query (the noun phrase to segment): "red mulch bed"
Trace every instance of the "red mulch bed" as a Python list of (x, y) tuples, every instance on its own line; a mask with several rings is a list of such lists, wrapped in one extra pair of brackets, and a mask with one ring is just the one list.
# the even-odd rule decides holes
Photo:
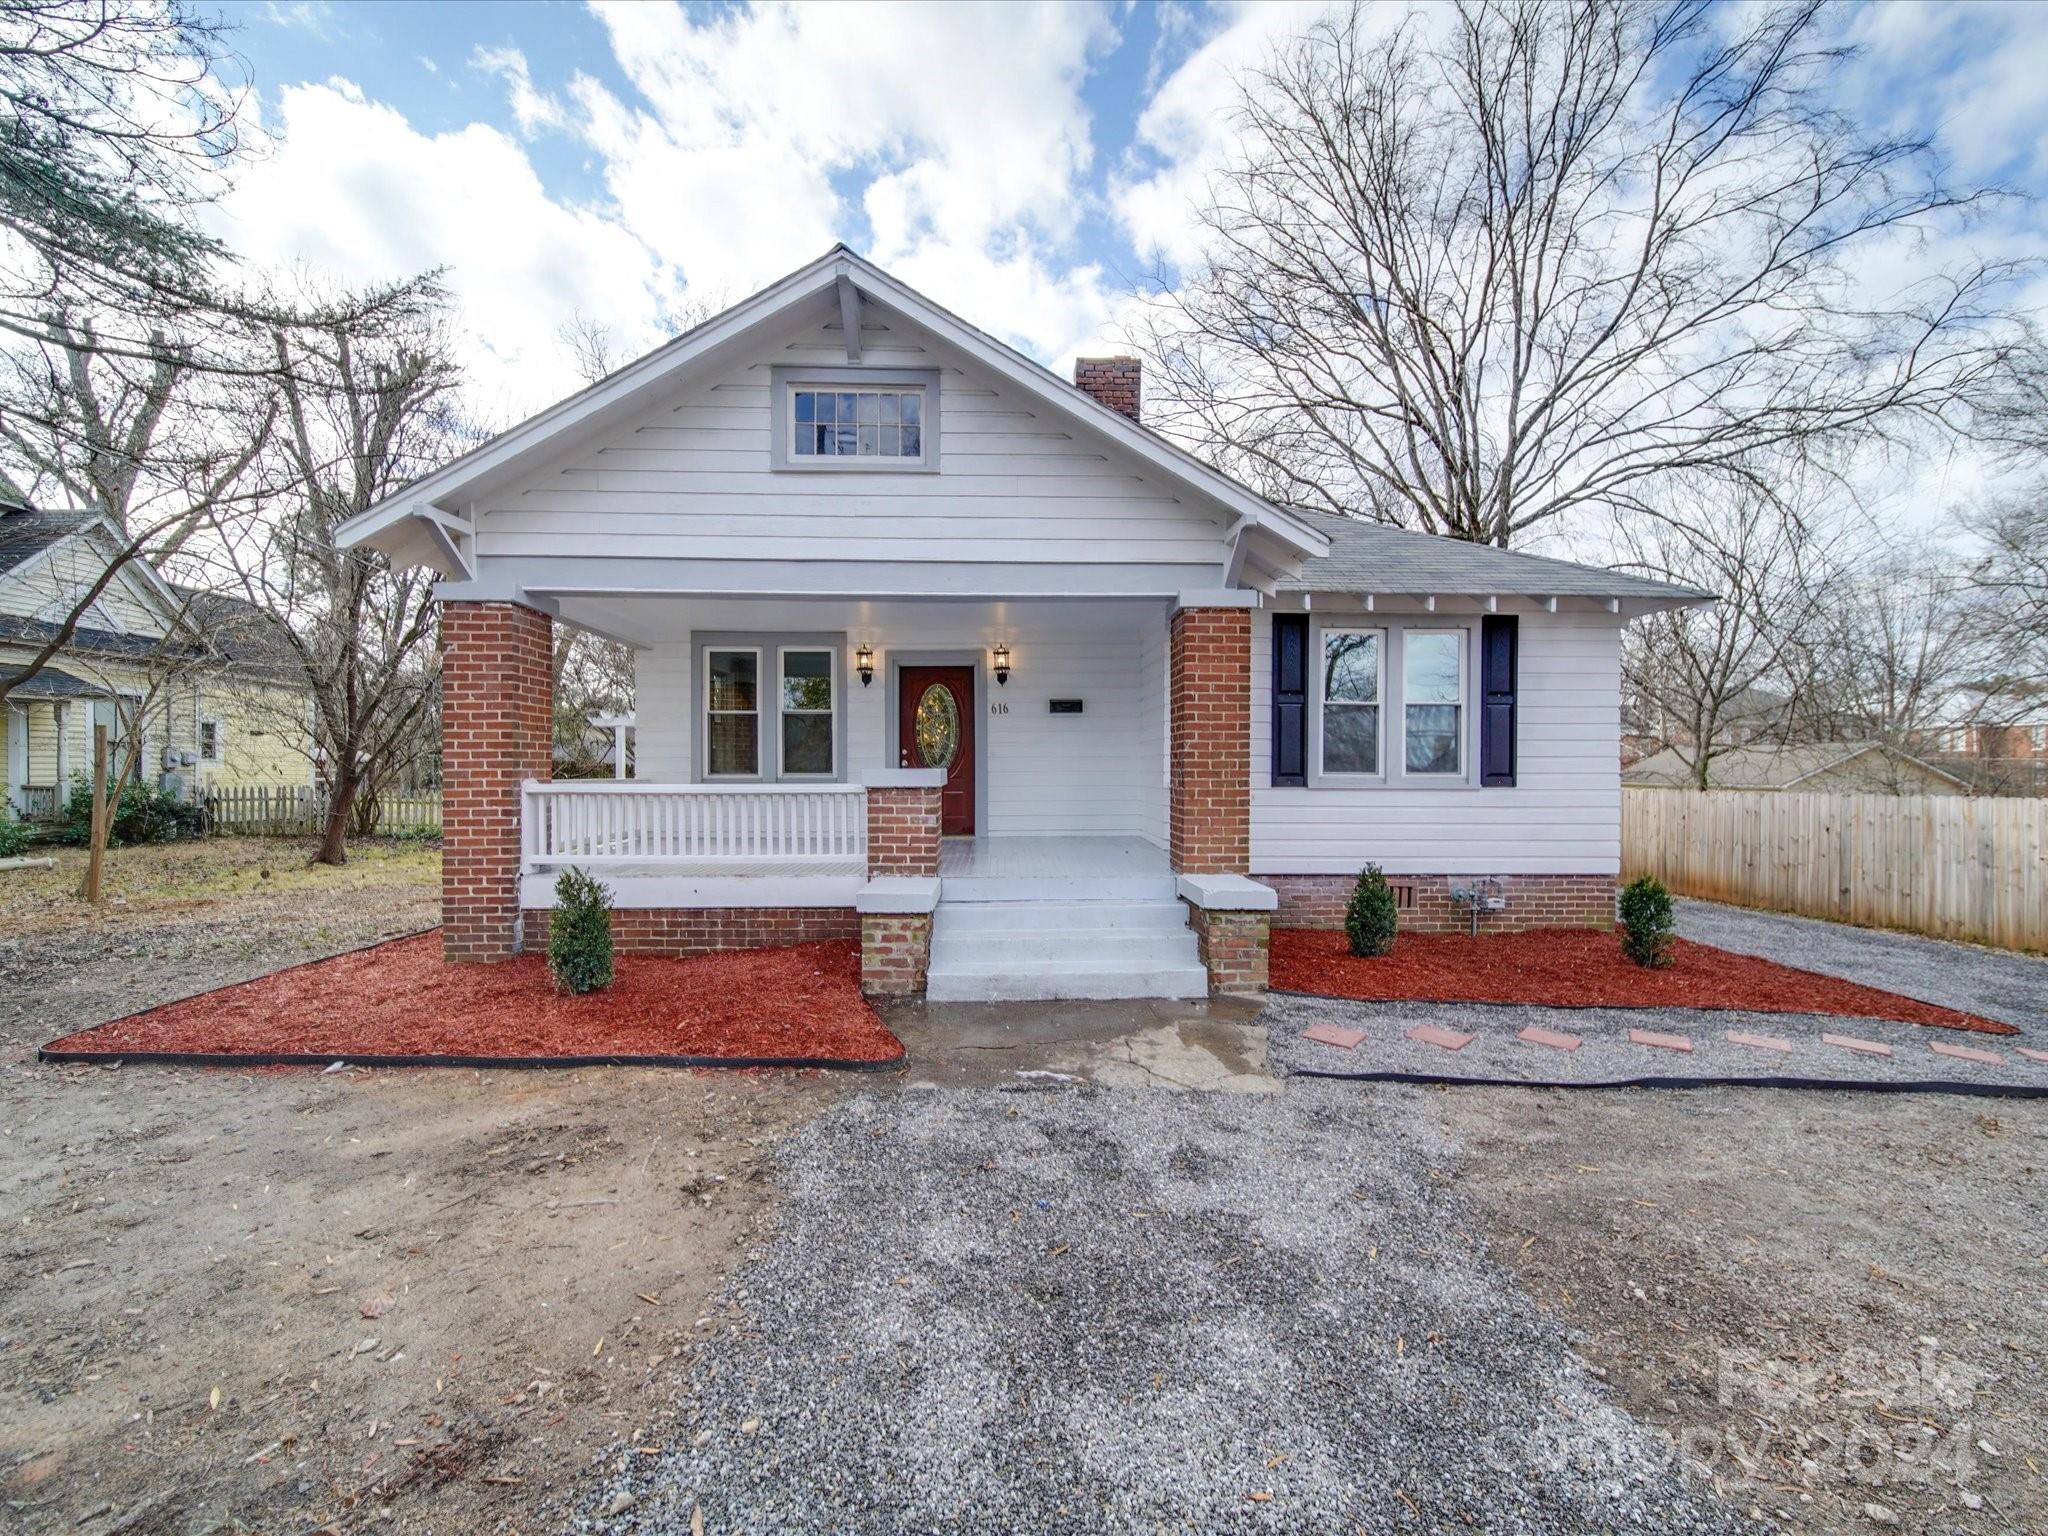
[(45, 1050), (122, 1056), (146, 1053), (314, 1057), (324, 1060), (403, 1056), (483, 1058), (691, 1057), (866, 1064), (895, 1061), (904, 1049), (860, 995), (858, 945), (838, 940), (680, 959), (620, 954), (612, 987), (574, 998), (554, 991), (543, 956), (525, 955), (492, 964), (446, 964), (436, 931), (288, 969), (123, 1018), (52, 1042)]
[(1402, 934), (1385, 957), (1352, 957), (1343, 932), (1279, 928), (1271, 936), (1270, 985), (1276, 989), (1361, 1000), (1540, 1004), (1573, 1007), (1680, 1007), (1820, 1014), (1883, 1019), (1991, 1034), (2017, 1034), (2014, 1026), (1751, 956), (1676, 939), (1671, 967), (1648, 971), (1624, 959), (1617, 934), (1579, 927), (1479, 936)]

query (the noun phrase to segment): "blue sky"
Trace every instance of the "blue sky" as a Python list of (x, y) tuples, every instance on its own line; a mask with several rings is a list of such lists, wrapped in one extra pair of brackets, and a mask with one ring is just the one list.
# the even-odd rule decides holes
[[(1319, 8), (1309, 3), (760, 5), (396, 3), (267, 0), (230, 7), (269, 144), (222, 207), (223, 233), (253, 264), (357, 284), (444, 265), (458, 303), (474, 402), (485, 418), (509, 422), (578, 383), (558, 332), (575, 315), (605, 328), (625, 355), (652, 345), (699, 311), (723, 306), (844, 239), (950, 307), (1054, 365), (1115, 339), (1133, 280), (1196, 250), (1188, 206), (1226, 150), (1231, 80)], [(1864, 53), (1840, 79), (1842, 108), (1871, 125), (1934, 133), (1964, 176), (2048, 191), (2048, 6), (1895, 4), (1840, 9), (1832, 24)], [(1972, 240), (2001, 252), (2048, 250), (2042, 207), (2015, 203)], [(1904, 274), (1918, 255), (1893, 251), (1877, 275)]]

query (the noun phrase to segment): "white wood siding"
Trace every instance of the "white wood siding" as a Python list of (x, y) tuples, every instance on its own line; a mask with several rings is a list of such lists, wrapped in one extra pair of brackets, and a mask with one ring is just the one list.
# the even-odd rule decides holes
[[(1103, 833), (1164, 840), (1164, 636), (1167, 620), (1163, 604), (802, 604), (724, 600), (690, 605), (693, 620), (703, 633), (844, 632), (849, 781), (873, 768), (892, 767), (889, 675), (893, 657), (903, 653), (973, 652), (984, 659), (998, 638), (1012, 647), (1013, 673), (1006, 687), (987, 677), (987, 708), (976, 721), (977, 749), (987, 760), (987, 802), (977, 831), (987, 835)], [(691, 779), (694, 737), (689, 701), (694, 645), (678, 635), (636, 655), (637, 776), (648, 781), (683, 782)], [(863, 689), (854, 670), (855, 651), (863, 639), (875, 649), (876, 680)], [(1052, 715), (1053, 698), (1081, 698), (1082, 715)]]
[(593, 448), (582, 449), (479, 508), (479, 554), (490, 558), (616, 555), (623, 559), (766, 559), (1189, 564), (1191, 585), (1213, 585), (1221, 555), (1222, 509), (1175, 493), (1115, 447), (1061, 421), (922, 333), (864, 331), (863, 366), (938, 368), (941, 372), (938, 473), (772, 471), (770, 370), (777, 365), (845, 366), (837, 328), (806, 324), (713, 375), (684, 382), (675, 397)]
[[(1252, 873), (1354, 874), (1369, 860), (1402, 874), (1613, 874), (1619, 870), (1619, 621), (1603, 615), (1523, 615), (1519, 625), (1517, 785), (1513, 788), (1407, 789), (1280, 788), (1271, 786), (1271, 614), (1254, 616), (1252, 655)], [(1390, 615), (1383, 610), (1364, 623), (1397, 617), (1428, 623), (1428, 615)]]

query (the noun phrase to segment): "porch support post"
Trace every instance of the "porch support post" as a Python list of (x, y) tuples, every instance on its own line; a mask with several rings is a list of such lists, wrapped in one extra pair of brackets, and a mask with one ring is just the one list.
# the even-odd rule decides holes
[(494, 960), (510, 956), (520, 948), (520, 871), (522, 856), (522, 784), (526, 779), (546, 780), (552, 775), (552, 617), (516, 601), (443, 601), (440, 611), (442, 709), (443, 838), (442, 929), (444, 959), (452, 962)]
[(1215, 593), (1212, 606), (1194, 594), (1185, 594), (1171, 618), (1169, 703), (1170, 757), (1169, 851), (1190, 928), (1194, 930), (1212, 993), (1262, 992), (1266, 985), (1271, 913), (1278, 903), (1273, 891), (1248, 879), (1250, 800), (1250, 673), (1251, 593)]
[(934, 912), (940, 894), (939, 861), (944, 771), (932, 769), (884, 769), (867, 775), (866, 816), (868, 883), (857, 899), (862, 935), (862, 990), (874, 997), (908, 997), (924, 993)]
[(1169, 705), (1170, 761), (1169, 852), (1175, 873), (1247, 875), (1249, 867), (1250, 769), (1250, 611), (1244, 607), (1183, 607), (1171, 616)]

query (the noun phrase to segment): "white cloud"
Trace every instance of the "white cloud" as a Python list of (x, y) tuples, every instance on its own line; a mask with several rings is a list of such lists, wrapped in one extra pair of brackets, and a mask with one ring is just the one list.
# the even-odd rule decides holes
[(506, 84), (514, 115), (522, 134), (531, 139), (543, 130), (566, 126), (567, 116), (558, 100), (537, 90), (532, 83), (528, 62), (522, 50), (514, 47), (478, 47), (472, 51), (472, 66), (498, 78)]
[(273, 151), (245, 169), (218, 212), (222, 235), (256, 271), (302, 267), (352, 285), (400, 279), (440, 265), (460, 306), (471, 405), (485, 421), (509, 422), (578, 387), (556, 332), (579, 309), (637, 349), (654, 343), (652, 320), (675, 295), (674, 274), (634, 233), (602, 211), (568, 206), (548, 197), (519, 143), (493, 128), (476, 123), (442, 135), (422, 135), (393, 107), (370, 100), (349, 81), (287, 87), (277, 102)]
[[(1091, 124), (1080, 94), (1091, 58), (1115, 39), (1101, 6), (904, 9), (770, 4), (695, 20), (673, 4), (598, 5), (633, 102), (586, 75), (570, 83), (575, 129), (595, 151), (620, 218), (684, 273), (693, 293), (737, 297), (816, 255), (867, 217), (869, 255), (891, 268), (934, 274), (953, 290), (943, 295), (988, 328), (1056, 354), (1105, 315), (1098, 274), (1086, 265), (1061, 275), (1090, 196)], [(865, 183), (857, 209), (842, 195), (839, 183)]]

